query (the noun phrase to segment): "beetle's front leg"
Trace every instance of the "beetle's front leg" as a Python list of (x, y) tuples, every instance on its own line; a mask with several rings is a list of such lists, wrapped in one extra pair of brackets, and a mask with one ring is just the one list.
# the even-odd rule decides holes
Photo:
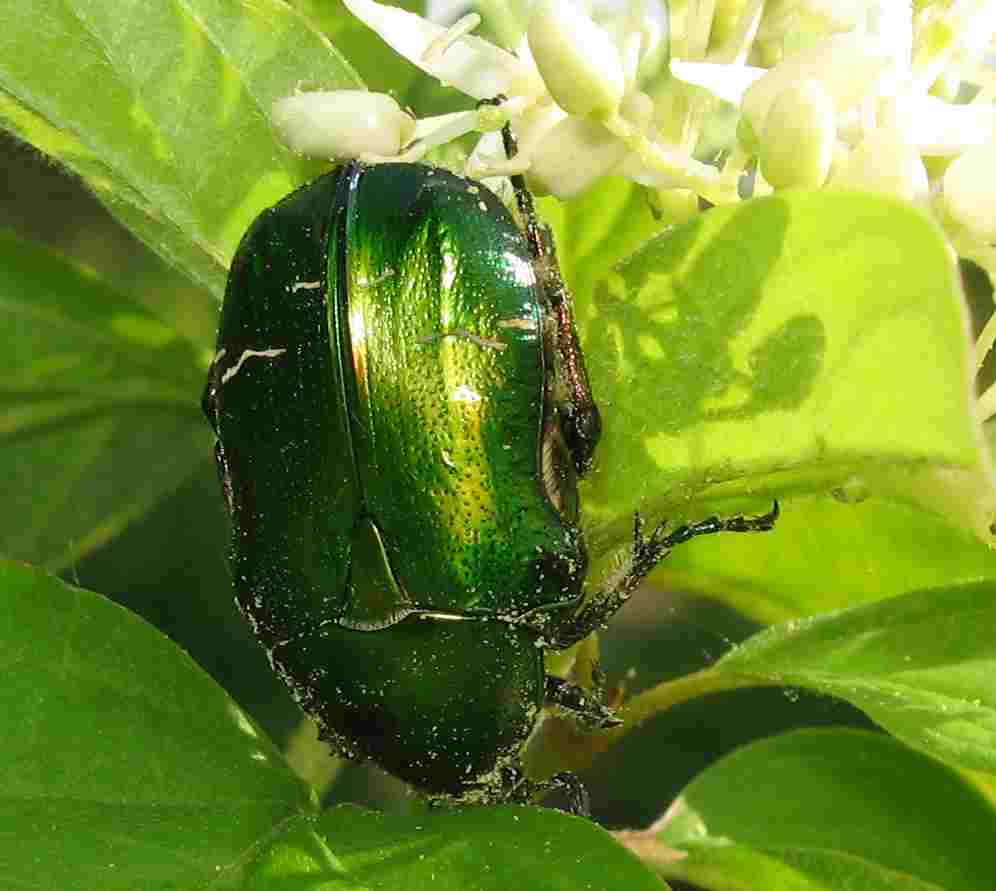
[(557, 628), (556, 639), (550, 646), (555, 649), (563, 649), (571, 646), (602, 626), (621, 608), (652, 569), (666, 557), (674, 547), (699, 536), (724, 532), (758, 532), (772, 530), (781, 510), (776, 500), (771, 510), (765, 514), (751, 517), (739, 516), (724, 518), (714, 516), (692, 524), (681, 525), (668, 533), (666, 520), (657, 526), (649, 536), (645, 536), (643, 519), (638, 512), (634, 517), (634, 537), (631, 557), (607, 588), (591, 596), (575, 617)]

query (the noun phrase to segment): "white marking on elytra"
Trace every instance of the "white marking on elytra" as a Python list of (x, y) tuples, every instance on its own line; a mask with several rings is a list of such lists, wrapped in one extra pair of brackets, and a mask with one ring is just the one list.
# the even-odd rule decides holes
[(297, 281), (290, 286), (291, 293), (295, 293), (300, 290), (313, 290), (320, 289), (322, 285), (320, 279), (315, 281)]
[(525, 331), (534, 332), (538, 329), (535, 320), (526, 318), (513, 319), (503, 320), (498, 323), (499, 327), (511, 329), (515, 329)]
[(452, 401), (470, 403), (476, 403), (481, 401), (483, 397), (476, 391), (465, 384), (461, 384), (453, 390), (450, 397)]
[(391, 267), (385, 267), (384, 271), (372, 278), (368, 278), (364, 275), (359, 275), (356, 280), (355, 284), (359, 287), (364, 288), (372, 288), (384, 283), (396, 275), (395, 270)]
[(224, 372), (221, 378), (221, 384), (224, 385), (236, 375), (240, 370), (245, 361), (252, 357), (269, 358), (276, 358), (288, 352), (285, 348), (269, 348), (271, 349), (258, 350), (248, 349), (244, 350), (237, 362), (230, 368)]
[(420, 345), (427, 345), (439, 340), (450, 338), (457, 338), (464, 339), (480, 347), (492, 349), (500, 352), (506, 350), (509, 345), (498, 340), (482, 337), (465, 330), (460, 329), (455, 331), (442, 332), (421, 337), (416, 341)]

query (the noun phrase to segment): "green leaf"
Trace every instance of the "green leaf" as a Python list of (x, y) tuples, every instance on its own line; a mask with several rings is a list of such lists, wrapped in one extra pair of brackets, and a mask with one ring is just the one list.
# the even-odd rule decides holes
[(0, 643), (5, 681), (0, 687), (0, 708), (7, 730), (2, 736), (3, 794), (0, 805), (0, 861), (7, 886), (72, 891), (155, 889), (233, 886), (256, 848), (285, 821), (316, 811), (310, 791), (293, 775), (271, 743), (231, 699), (175, 645), (133, 614), (92, 592), (73, 588), (42, 572), (18, 564), (0, 561)]
[(318, 165), (298, 159), (277, 144), (268, 123), (270, 105), (302, 82), (330, 89), (359, 87), (358, 76), (305, 17), (280, 0), (255, 0), (251, 3), (193, 0), (154, 4), (133, 0), (36, 0), (29, 5), (6, 2), (0, 39), (0, 124), (77, 173), (124, 225), (133, 230), (148, 246), (217, 296), (222, 294), (227, 263), (245, 229), (256, 214), (312, 175)]
[(654, 518), (685, 511), (690, 497), (718, 503), (766, 492), (786, 496), (838, 489), (918, 505), (987, 540), (996, 496), (986, 453), (973, 411), (971, 351), (957, 276), (941, 234), (927, 218), (909, 206), (880, 197), (825, 191), (787, 194), (716, 209), (657, 238), (611, 271), (581, 276), (578, 295), (588, 367), (606, 419), (598, 466), (583, 492), (586, 517), (595, 530), (594, 553), (627, 541), (635, 507)]
[[(996, 812), (980, 792), (956, 772), (885, 737), (862, 731), (801, 731), (758, 742), (737, 751), (706, 770), (685, 789), (662, 824), (624, 839), (668, 876), (718, 891), (831, 891), (850, 888), (866, 891), (981, 891), (992, 888), (992, 840), (996, 835)], [(687, 856), (675, 858), (675, 849)]]
[(805, 687), (850, 701), (898, 738), (958, 766), (996, 773), (996, 587), (991, 582), (919, 591), (856, 608), (770, 628), (724, 656), (705, 676), (729, 682), (763, 683)]
[(352, 806), (339, 806), (306, 823), (299, 823), (260, 858), (250, 887), (262, 891), (297, 891), (320, 887), (324, 889), (396, 888), (453, 891), (524, 888), (542, 891), (588, 889), (660, 891), (666, 887), (658, 877), (603, 830), (588, 820), (544, 809), (511, 806), (430, 812), (413, 818), (372, 813)]
[(5, 657), (0, 709), (11, 731), (3, 735), (3, 793), (0, 809), (0, 858), (8, 885), (69, 891), (210, 887), (301, 888), (323, 879), (332, 887), (506, 888), (516, 882), (539, 888), (663, 889), (661, 880), (594, 823), (549, 810), (523, 807), (479, 808), (394, 818), (342, 806), (319, 816), (312, 793), (290, 770), (264, 734), (186, 654), (135, 615), (105, 599), (26, 566), (0, 560), (0, 650)]
[(117, 295), (93, 275), (69, 264), (53, 253), (0, 231), (0, 332), (7, 347), (0, 356), (0, 443), (9, 472), (0, 477), (0, 499), (7, 506), (0, 514), (0, 553), (61, 569), (113, 536), (163, 495), (179, 486), (210, 454), (210, 429), (197, 408), (206, 365), (196, 349), (142, 307)]

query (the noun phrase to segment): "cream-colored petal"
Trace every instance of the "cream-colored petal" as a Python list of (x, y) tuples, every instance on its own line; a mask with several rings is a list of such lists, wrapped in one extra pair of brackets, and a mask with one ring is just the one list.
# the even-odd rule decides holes
[(529, 66), (521, 64), (515, 55), (473, 35), (463, 35), (442, 52), (428, 52), (446, 39), (447, 29), (408, 11), (367, 0), (343, 0), (352, 13), (375, 31), (397, 52), (428, 74), (476, 99), (489, 99), (501, 94), (508, 96), (542, 94), (543, 87)]

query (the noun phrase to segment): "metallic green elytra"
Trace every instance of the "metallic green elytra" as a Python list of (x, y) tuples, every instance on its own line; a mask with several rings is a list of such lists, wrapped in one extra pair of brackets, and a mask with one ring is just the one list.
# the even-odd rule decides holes
[[(529, 798), (546, 787), (522, 780), (518, 756), (546, 703), (573, 712), (589, 725), (607, 726), (615, 719), (595, 698), (543, 673), (543, 650), (569, 646), (603, 624), (671, 545), (701, 532), (769, 526), (774, 517), (714, 521), (644, 538), (638, 522), (631, 565), (611, 590), (582, 599), (588, 559), (578, 521), (578, 478), (590, 468), (601, 427), (574, 326), (571, 298), (560, 277), (550, 238), (526, 206), (522, 226), (485, 186), (426, 165), (346, 163), (261, 213), (245, 236), (232, 264), (204, 406), (217, 434), (216, 457), (232, 523), (231, 557), (238, 603), (301, 707), (318, 721), (323, 737), (348, 758), (368, 759), (430, 794), (466, 800)], [(579, 809), (584, 807), (576, 785), (561, 777)]]

